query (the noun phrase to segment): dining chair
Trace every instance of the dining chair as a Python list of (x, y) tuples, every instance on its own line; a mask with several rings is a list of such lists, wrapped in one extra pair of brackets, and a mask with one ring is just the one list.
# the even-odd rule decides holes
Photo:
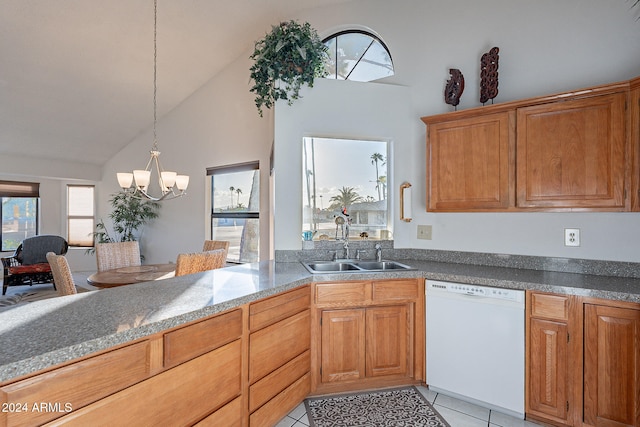
[(219, 249), (223, 249), (228, 253), (230, 243), (229, 241), (213, 240), (205, 240), (203, 246), (203, 250), (204, 252)]
[(139, 243), (136, 241), (127, 241), (125, 242), (97, 243), (95, 247), (97, 266), (98, 272), (102, 271), (131, 266), (141, 266), (141, 261)]
[(176, 277), (220, 268), (224, 267), (226, 259), (226, 250), (222, 249), (214, 249), (216, 250), (196, 253), (183, 253), (178, 255), (176, 264), (175, 275)]
[(57, 255), (53, 252), (47, 252), (46, 258), (50, 265), (53, 278), (57, 291), (60, 296), (76, 294), (77, 290), (72, 275), (67, 259), (64, 255)]

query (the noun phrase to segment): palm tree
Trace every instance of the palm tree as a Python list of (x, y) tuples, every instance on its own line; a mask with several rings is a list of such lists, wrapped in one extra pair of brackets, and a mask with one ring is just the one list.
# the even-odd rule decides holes
[(235, 191), (237, 194), (238, 208), (240, 204), (240, 203), (239, 199), (240, 195), (242, 192), (241, 188), (237, 188)]
[(348, 209), (351, 204), (359, 202), (363, 200), (362, 196), (358, 195), (352, 187), (342, 187), (338, 195), (332, 196), (330, 200), (331, 203), (330, 208), (335, 209), (343, 206)]
[(379, 153), (374, 153), (371, 157), (371, 165), (375, 165), (376, 171), (376, 187), (378, 192), (378, 196), (379, 200), (382, 200), (379, 175), (378, 162), (380, 162), (384, 165), (385, 160), (383, 155)]
[(230, 194), (230, 198), (231, 202), (229, 208), (230, 210), (233, 206), (233, 193), (235, 189), (234, 185), (229, 187)]
[(381, 175), (378, 179), (378, 183), (376, 186), (376, 187), (381, 186), (382, 188), (382, 193), (383, 199), (386, 199), (387, 189), (387, 176), (385, 175)]

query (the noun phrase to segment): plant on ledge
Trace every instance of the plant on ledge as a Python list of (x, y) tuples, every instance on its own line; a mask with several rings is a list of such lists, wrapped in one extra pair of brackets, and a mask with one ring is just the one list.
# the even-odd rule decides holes
[(313, 87), (314, 78), (326, 76), (325, 63), (327, 59), (327, 48), (320, 39), (315, 29), (311, 27), (309, 23), (300, 24), (292, 20), (272, 27), (272, 31), (263, 38), (255, 43), (255, 49), (250, 58), (254, 60), (254, 64), (250, 69), (250, 76), (254, 83), (250, 90), (256, 94), (255, 103), (261, 118), (263, 114), (263, 108), (271, 108), (279, 98), (287, 101), (290, 106), (293, 100), (300, 98), (299, 91), (303, 84)]
[[(140, 239), (139, 228), (158, 217), (159, 203), (141, 199), (135, 197), (130, 193), (120, 192), (112, 195), (112, 197), (109, 201), (112, 207), (112, 211), (109, 216), (113, 223), (113, 228), (114, 236), (110, 235), (102, 218), (96, 225), (96, 230), (93, 234), (96, 243), (103, 243), (133, 241)], [(87, 250), (87, 253), (95, 253), (95, 247)]]

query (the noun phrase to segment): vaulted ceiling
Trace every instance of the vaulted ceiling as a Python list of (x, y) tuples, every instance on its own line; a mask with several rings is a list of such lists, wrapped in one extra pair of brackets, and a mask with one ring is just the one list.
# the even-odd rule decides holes
[[(0, 0), (0, 155), (6, 154), (81, 161), (101, 165), (153, 123), (153, 0)], [(229, 63), (248, 51), (273, 25), (304, 10), (349, 0), (158, 0), (157, 40), (158, 54), (158, 117), (169, 111), (204, 84)]]

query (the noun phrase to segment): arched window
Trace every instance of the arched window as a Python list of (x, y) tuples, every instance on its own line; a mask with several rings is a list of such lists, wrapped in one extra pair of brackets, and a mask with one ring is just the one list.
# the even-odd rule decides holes
[(394, 75), (394, 69), (391, 55), (386, 45), (376, 36), (368, 32), (360, 30), (345, 30), (327, 37), (323, 41), (328, 48), (329, 60), (326, 68), (328, 74), (325, 78), (367, 82)]

